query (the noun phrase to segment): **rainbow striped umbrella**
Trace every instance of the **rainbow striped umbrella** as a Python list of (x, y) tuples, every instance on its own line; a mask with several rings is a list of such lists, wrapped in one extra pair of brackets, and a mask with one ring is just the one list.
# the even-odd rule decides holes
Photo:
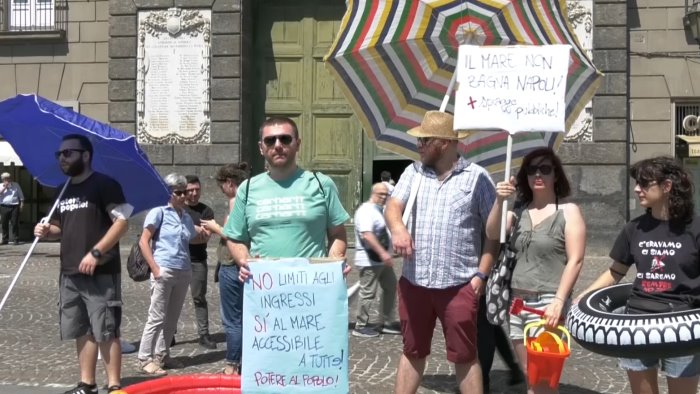
[[(370, 138), (383, 148), (414, 159), (418, 157), (414, 138), (406, 134), (407, 130), (419, 124), (425, 112), (439, 108), (445, 95), (452, 91), (450, 84), (454, 73), (459, 45), (567, 44), (572, 46), (566, 97), (567, 130), (571, 125), (593, 95), (602, 75), (587, 57), (579, 43), (566, 17), (566, 0), (347, 0), (347, 10), (335, 41), (324, 60), (344, 92)], [(459, 145), (463, 155), (492, 171), (502, 171), (505, 158), (507, 133), (476, 133)], [(525, 133), (515, 135), (513, 141), (513, 166), (518, 166), (521, 158), (534, 147), (547, 146), (556, 148), (562, 137), (559, 133)], [(454, 112), (453, 106), (448, 104), (446, 111)]]

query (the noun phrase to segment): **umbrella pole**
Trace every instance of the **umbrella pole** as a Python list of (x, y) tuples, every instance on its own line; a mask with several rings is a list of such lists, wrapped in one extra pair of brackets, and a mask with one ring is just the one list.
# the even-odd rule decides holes
[(451, 96), (454, 86), (456, 79), (457, 71), (455, 70), (453, 74), (442, 102), (440, 108), (440, 112), (445, 112)]
[[(512, 154), (512, 143), (513, 139), (512, 135), (508, 132), (507, 145), (506, 160), (504, 173), (505, 177), (505, 181), (508, 182), (510, 178)], [(500, 240), (501, 244), (506, 242), (506, 231), (508, 208), (508, 201), (504, 200), (503, 202), (501, 223)]]
[[(0, 303), (0, 312), (1, 312), (12, 290), (25, 266), (35, 247), (38, 242), (39, 237), (35, 237), (33, 242), (13, 279), (2, 300)], [(70, 182), (70, 178), (69, 177), (62, 189), (60, 193), (56, 199), (48, 215), (41, 219), (40, 223), (47, 223), (50, 219), (67, 187)]]

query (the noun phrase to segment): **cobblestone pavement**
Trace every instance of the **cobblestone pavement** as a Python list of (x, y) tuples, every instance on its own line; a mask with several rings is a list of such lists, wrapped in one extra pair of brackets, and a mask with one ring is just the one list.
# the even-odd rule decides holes
[[(73, 342), (62, 342), (58, 339), (57, 314), (58, 243), (39, 243), (0, 316), (0, 393), (55, 393), (64, 391), (78, 380), (78, 371)], [(379, 338), (363, 339), (350, 336), (350, 377), (352, 393), (390, 393), (393, 389), (396, 366), (401, 347), (401, 336), (384, 335)], [(221, 370), (225, 346), (219, 314), (218, 291), (212, 280), (209, 291), (211, 333), (220, 346), (217, 350), (205, 350), (198, 346), (195, 321), (190, 297), (186, 301), (176, 336), (178, 343), (172, 350), (172, 356), (184, 363), (186, 368), (171, 372), (177, 374), (200, 373), (215, 373)], [(629, 392), (626, 376), (617, 368), (615, 360), (593, 354), (573, 345), (572, 356), (567, 360), (564, 374), (561, 379), (560, 392), (564, 394), (615, 393)], [(123, 285), (124, 315), (122, 329), (123, 338), (137, 345), (145, 322), (149, 299), (147, 283), (134, 283), (124, 274)], [(456, 387), (452, 366), (445, 360), (444, 342), (439, 326), (434, 334), (433, 351), (428, 363), (420, 393), (455, 393)], [(29, 247), (26, 243), (19, 246), (0, 246), (0, 292), (4, 294)], [(507, 387), (508, 377), (507, 370), (497, 356), (492, 373), (492, 393), (523, 393), (524, 386)], [(135, 353), (123, 357), (123, 383), (127, 385), (144, 379), (137, 371)], [(579, 283), (584, 287), (607, 265), (607, 259), (588, 259)], [(104, 384), (106, 379), (101, 365), (98, 369), (98, 383)], [(350, 283), (357, 281), (357, 273), (354, 269), (349, 278)], [(354, 305), (351, 304), (350, 320), (354, 320)], [(123, 257), (129, 250), (122, 249)]]

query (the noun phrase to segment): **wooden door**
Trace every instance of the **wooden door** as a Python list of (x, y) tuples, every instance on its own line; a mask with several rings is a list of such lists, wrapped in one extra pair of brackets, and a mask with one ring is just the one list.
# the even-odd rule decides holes
[(352, 215), (361, 198), (362, 174), (362, 129), (342, 93), (323, 63), (323, 57), (332, 43), (345, 10), (345, 3), (341, 0), (267, 0), (259, 2), (253, 23), (255, 27), (255, 40), (254, 49), (255, 63), (254, 72), (258, 73), (257, 91), (265, 94), (257, 100), (254, 123), (258, 126), (265, 117), (273, 115), (283, 115), (291, 117), (298, 124), (302, 145), (298, 160), (304, 169), (320, 171), (332, 177), (338, 188), (343, 206)]

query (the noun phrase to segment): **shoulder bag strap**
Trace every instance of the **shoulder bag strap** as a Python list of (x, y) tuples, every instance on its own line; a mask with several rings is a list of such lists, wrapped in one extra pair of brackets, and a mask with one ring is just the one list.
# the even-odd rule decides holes
[(423, 180), (423, 176), (417, 168), (415, 177), (412, 181), (409, 197), (405, 208), (403, 213), (402, 220), (406, 226), (412, 212), (414, 216), (414, 230), (415, 228), (415, 215), (417, 211), (417, 207), (416, 200), (418, 192)]

